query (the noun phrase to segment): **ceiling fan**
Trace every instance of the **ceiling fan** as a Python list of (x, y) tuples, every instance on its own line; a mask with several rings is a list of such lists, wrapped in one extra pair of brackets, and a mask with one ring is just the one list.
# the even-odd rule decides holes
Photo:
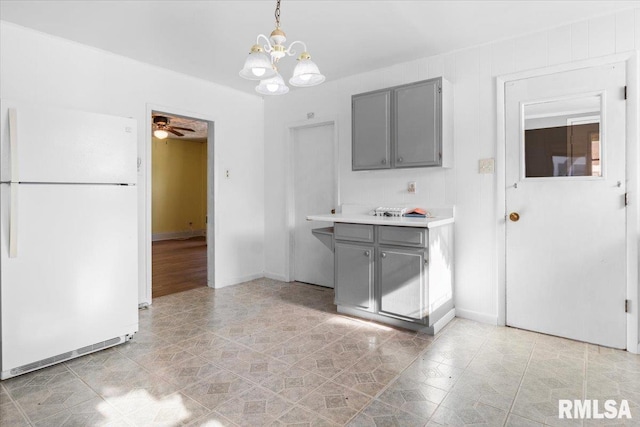
[(175, 126), (171, 126), (169, 123), (169, 118), (165, 116), (158, 116), (153, 117), (154, 132), (154, 136), (159, 139), (163, 139), (168, 138), (168, 132), (181, 137), (185, 135), (178, 131), (195, 132), (193, 129)]

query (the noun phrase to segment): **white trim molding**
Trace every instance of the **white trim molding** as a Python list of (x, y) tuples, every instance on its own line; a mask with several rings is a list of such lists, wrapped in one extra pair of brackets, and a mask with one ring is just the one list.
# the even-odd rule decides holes
[(194, 237), (199, 237), (206, 236), (206, 229), (199, 229), (191, 231), (172, 232), (152, 233), (152, 242), (170, 240), (185, 240)]
[(207, 245), (207, 283), (209, 287), (215, 287), (215, 225), (218, 190), (217, 186), (218, 182), (214, 178), (217, 168), (215, 164), (215, 118), (207, 115), (185, 110), (175, 107), (146, 103), (146, 125), (144, 145), (144, 153), (140, 155), (141, 161), (139, 172), (144, 168), (145, 177), (144, 200), (144, 241), (145, 249), (142, 263), (145, 273), (145, 300), (140, 302), (152, 303), (152, 243), (153, 239), (152, 228), (152, 113), (155, 111), (192, 118), (208, 122), (207, 155), (207, 223), (206, 227)]
[(282, 274), (265, 271), (264, 274), (264, 276), (265, 278), (279, 281), (286, 282), (287, 280), (287, 278)]
[(265, 277), (264, 272), (254, 273), (254, 274), (224, 278), (219, 278), (216, 283), (216, 289), (227, 287), (257, 279)]
[(463, 308), (455, 307), (455, 313), (456, 317), (476, 321), (482, 323), (493, 325), (498, 325), (498, 318), (495, 314), (491, 314), (479, 312), (471, 310), (461, 309)]
[[(640, 113), (639, 96), (640, 77), (639, 79), (638, 50), (624, 53), (510, 74), (496, 77), (497, 116), (496, 179), (497, 190), (495, 207), (497, 226), (496, 233), (497, 251), (496, 255), (497, 265), (497, 304), (498, 308), (497, 325), (506, 325), (506, 204), (505, 171), (506, 162), (505, 151), (506, 147), (505, 112), (505, 86), (507, 82), (568, 71), (625, 62), (627, 69), (626, 158), (627, 189), (630, 199), (626, 214), (626, 266), (627, 297), (631, 302), (631, 312), (627, 314), (627, 351), (640, 354), (639, 323), (639, 276), (638, 272), (639, 262), (638, 233), (640, 229), (640, 178), (639, 117)], [(456, 309), (458, 317), (464, 317), (464, 310)]]

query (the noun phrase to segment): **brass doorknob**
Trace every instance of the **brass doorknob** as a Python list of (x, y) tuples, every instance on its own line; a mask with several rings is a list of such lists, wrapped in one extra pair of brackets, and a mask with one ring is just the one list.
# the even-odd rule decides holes
[(517, 222), (520, 218), (519, 214), (517, 212), (513, 212), (509, 214), (509, 219), (514, 222)]

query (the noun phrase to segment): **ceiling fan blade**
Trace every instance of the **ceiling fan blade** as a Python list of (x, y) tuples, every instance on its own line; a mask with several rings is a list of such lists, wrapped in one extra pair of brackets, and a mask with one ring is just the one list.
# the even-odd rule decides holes
[(174, 130), (170, 127), (168, 127), (163, 130), (165, 130), (172, 133), (173, 134), (179, 136), (183, 136), (185, 135), (181, 133)]
[(175, 126), (170, 126), (171, 128), (179, 130), (191, 132), (195, 132), (195, 130), (187, 128)]

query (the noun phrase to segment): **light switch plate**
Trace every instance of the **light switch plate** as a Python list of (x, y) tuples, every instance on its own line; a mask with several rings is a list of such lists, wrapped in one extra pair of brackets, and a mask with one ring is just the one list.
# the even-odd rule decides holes
[(482, 174), (490, 174), (494, 173), (494, 158), (489, 158), (487, 159), (480, 159), (479, 162), (479, 168), (478, 172)]
[(416, 182), (414, 181), (408, 183), (408, 187), (407, 189), (408, 193), (413, 194), (417, 193), (416, 192)]

